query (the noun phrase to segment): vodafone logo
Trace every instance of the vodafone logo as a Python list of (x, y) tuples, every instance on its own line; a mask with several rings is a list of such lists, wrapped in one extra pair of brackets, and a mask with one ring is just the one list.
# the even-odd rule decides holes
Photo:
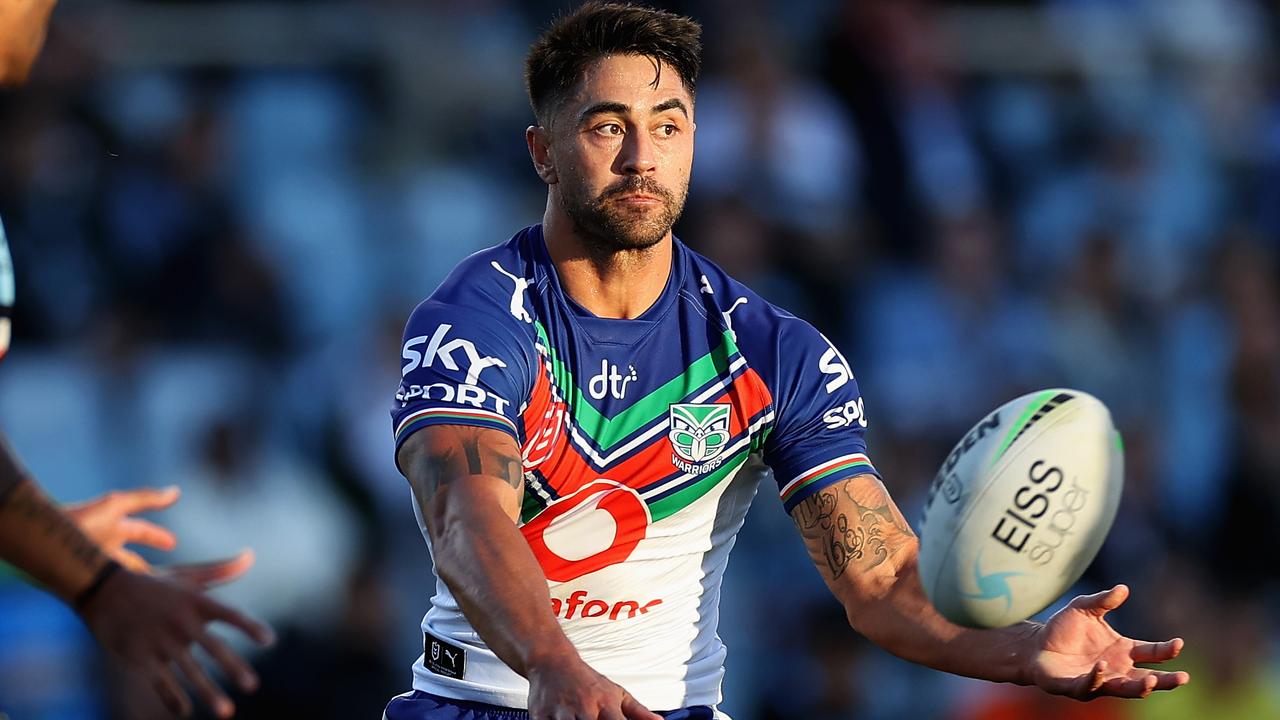
[(554, 503), (521, 529), (548, 579), (555, 582), (566, 582), (626, 560), (646, 535), (650, 517), (647, 506), (635, 491), (614, 481), (601, 478), (586, 485), (573, 494)]

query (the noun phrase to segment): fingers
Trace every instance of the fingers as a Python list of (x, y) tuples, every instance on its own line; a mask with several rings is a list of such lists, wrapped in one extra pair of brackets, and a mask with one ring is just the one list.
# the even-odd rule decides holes
[(1176, 688), (1189, 683), (1191, 679), (1189, 673), (1184, 671), (1169, 672), (1159, 671), (1153, 671), (1152, 674), (1158, 679), (1154, 690), (1161, 691), (1172, 690)]
[(1164, 662), (1178, 656), (1184, 645), (1184, 641), (1179, 637), (1163, 642), (1136, 642), (1130, 652), (1131, 659), (1136, 663), (1157, 663)]
[(1076, 609), (1085, 611), (1100, 617), (1122, 605), (1127, 599), (1129, 595), (1129, 588), (1123, 584), (1119, 584), (1108, 590), (1090, 595), (1077, 597), (1070, 602), (1069, 606)]
[(224, 622), (237, 628), (259, 644), (264, 646), (272, 644), (275, 638), (274, 633), (269, 626), (252, 619), (236, 610), (206, 597), (201, 597), (201, 609), (206, 617)]
[(1085, 695), (1090, 696), (1097, 692), (1101, 688), (1104, 683), (1105, 673), (1108, 665), (1106, 661), (1100, 659), (1093, 667), (1091, 671), (1086, 677), (1084, 685)]
[(1187, 672), (1164, 672), (1139, 669), (1132, 672), (1128, 675), (1108, 679), (1097, 691), (1096, 696), (1111, 696), (1125, 698), (1145, 698), (1153, 692), (1172, 690), (1191, 681)]
[(1153, 675), (1145, 675), (1145, 676), (1129, 677), (1124, 676), (1112, 678), (1104, 682), (1096, 695), (1102, 696), (1109, 696), (1125, 698), (1144, 698), (1154, 691), (1158, 683), (1158, 679)]
[(198, 642), (222, 669), (227, 676), (233, 679), (240, 688), (247, 692), (252, 692), (256, 690), (259, 682), (256, 674), (249, 665), (217, 637), (205, 631), (201, 631), (196, 638)]
[(152, 573), (152, 567), (148, 562), (135, 552), (122, 547), (110, 550), (108, 554), (128, 570), (141, 574), (148, 575)]
[(1118, 677), (1111, 679), (1104, 683), (1097, 693), (1100, 696), (1107, 696), (1125, 698), (1144, 698), (1154, 690), (1157, 681), (1155, 677), (1136, 678)]
[(144, 670), (149, 681), (157, 696), (168, 710), (175, 715), (182, 717), (188, 717), (192, 710), (190, 699), (174, 677), (168, 664), (159, 660), (152, 660)]
[(255, 563), (255, 556), (252, 550), (245, 549), (232, 558), (202, 563), (196, 563), (170, 566), (163, 568), (163, 573), (174, 579), (187, 582), (201, 588), (206, 589), (230, 582), (242, 576)]
[(113, 509), (127, 515), (138, 513), (163, 509), (173, 505), (178, 499), (181, 491), (175, 485), (164, 488), (140, 488), (128, 490), (116, 491), (107, 496), (106, 501)]
[(125, 544), (138, 544), (162, 550), (172, 550), (177, 544), (177, 537), (166, 528), (145, 520), (134, 518), (125, 518), (119, 524), (121, 541)]
[(177, 652), (174, 659), (180, 669), (194, 688), (197, 694), (206, 705), (220, 718), (230, 718), (234, 713), (234, 705), (222, 690), (213, 682), (187, 649), (185, 648)]
[(623, 698), (621, 709), (626, 720), (663, 720), (661, 716), (649, 710), (627, 692)]

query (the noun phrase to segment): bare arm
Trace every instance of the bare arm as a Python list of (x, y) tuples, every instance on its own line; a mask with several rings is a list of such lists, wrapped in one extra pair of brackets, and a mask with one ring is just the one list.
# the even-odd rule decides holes
[(954, 625), (938, 614), (927, 599), (917, 573), (918, 539), (878, 479), (870, 475), (862, 475), (836, 484), (813, 495), (794, 508), (792, 515), (810, 555), (831, 590), (843, 605), (852, 627), (889, 651), (905, 659), (956, 674), (1002, 682), (1031, 683), (1026, 671), (1038, 624), (1024, 623), (1000, 630), (975, 630)]
[[(15, 455), (0, 435), (0, 559), (12, 563), (74, 608), (104, 647), (140, 673), (170, 710), (183, 715), (190, 713), (191, 703), (172, 667), (175, 663), (218, 717), (231, 717), (235, 706), (193, 658), (190, 646), (199, 643), (222, 669), (246, 691), (256, 688), (257, 678), (249, 666), (205, 627), (214, 620), (231, 624), (262, 644), (271, 641), (270, 629), (205, 596), (202, 590), (212, 584), (228, 581), (245, 572), (254, 560), (249, 552), (229, 561), (169, 568), (164, 576), (148, 576), (149, 567), (123, 545), (129, 541), (171, 547), (173, 536), (161, 528), (129, 516), (131, 512), (165, 506), (177, 499), (177, 491), (138, 490), (111, 494), (79, 506), (74, 517), (49, 498), (25, 472)], [(125, 567), (109, 568), (114, 555)]]
[(21, 569), (60, 598), (69, 603), (92, 582), (94, 575), (111, 560), (39, 487), (27, 474), (4, 438), (0, 436), (0, 558)]
[(938, 614), (926, 598), (918, 573), (919, 541), (877, 477), (863, 474), (828, 487), (796, 506), (792, 514), (811, 556), (830, 589), (843, 604), (852, 627), (896, 655), (947, 672), (994, 681), (1036, 685), (1047, 692), (1084, 700), (1103, 695), (1141, 698), (1156, 690), (1171, 690), (1189, 681), (1188, 673), (1159, 671), (1136, 667), (1135, 663), (1159, 663), (1177, 656), (1183, 646), (1180, 638), (1159, 642), (1139, 642), (1120, 635), (1102, 617), (1125, 601), (1129, 590), (1122, 585), (1095, 595), (1078, 597), (1044, 624), (1025, 622), (1006, 628), (978, 630), (956, 626)]
[(25, 471), (16, 455), (0, 434), (0, 558), (18, 567), (63, 600), (70, 602), (91, 583), (93, 577), (112, 559), (131, 570), (148, 573), (153, 569), (144, 559), (126, 546), (134, 543), (168, 551), (176, 545), (176, 539), (168, 529), (134, 516), (139, 513), (164, 509), (178, 500), (179, 492), (175, 486), (165, 489), (143, 488), (111, 492), (85, 502), (62, 506), (49, 497)]
[(515, 440), (501, 432), (462, 426), (426, 428), (408, 439), (399, 451), (398, 461), (412, 487), (432, 541), (433, 558), (440, 577), (448, 585), (469, 620), (499, 658), (523, 676), (541, 659), (577, 655), (552, 614), (547, 581), (516, 524), (522, 495), (523, 473)]
[(547, 579), (517, 525), (523, 488), (523, 470), (518, 446), (511, 436), (495, 430), (462, 426), (432, 426), (416, 432), (402, 445), (397, 458), (419, 504), (431, 540), (436, 571), (450, 589), (471, 625), (501, 660), (530, 681), (530, 713), (533, 718), (561, 717), (553, 713), (577, 710), (580, 717), (624, 717), (659, 720), (625, 692), (586, 665), (561, 628), (552, 611)]
[(25, 81), (45, 40), (49, 19), (57, 0), (4, 0), (0, 5), (0, 86), (20, 85)]

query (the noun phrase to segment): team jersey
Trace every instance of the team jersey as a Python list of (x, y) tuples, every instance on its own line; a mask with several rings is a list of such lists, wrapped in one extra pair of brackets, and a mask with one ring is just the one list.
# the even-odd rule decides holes
[[(866, 454), (864, 404), (847, 361), (813, 326), (770, 304), (676, 239), (667, 286), (654, 304), (635, 320), (594, 317), (563, 292), (539, 227), (533, 225), (503, 244), (468, 257), (411, 316), (404, 335), (402, 377), (392, 412), (397, 451), (410, 435), (433, 424), (479, 426), (510, 434), (522, 450), (524, 482), (519, 528), (548, 580), (552, 611), (584, 660), (655, 711), (719, 703), (726, 650), (716, 632), (720, 584), (731, 548), (763, 476), (751, 468), (771, 468), (784, 511), (839, 480), (876, 472)], [(529, 683), (495, 656), (465, 618), (449, 588), (440, 580), (422, 624), (425, 652), (414, 665), (414, 688), (434, 695), (526, 709)]]

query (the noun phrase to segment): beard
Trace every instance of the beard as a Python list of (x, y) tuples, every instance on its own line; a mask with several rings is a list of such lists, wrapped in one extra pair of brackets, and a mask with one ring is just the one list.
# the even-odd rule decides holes
[[(595, 197), (590, 197), (584, 187), (560, 194), (562, 208), (573, 221), (590, 249), (598, 253), (609, 254), (627, 250), (643, 250), (654, 246), (666, 236), (682, 213), (688, 190), (687, 181), (678, 194), (666, 189), (652, 179), (632, 175), (610, 186)], [(626, 208), (610, 201), (625, 195), (638, 193), (660, 198), (660, 204), (654, 207)]]

